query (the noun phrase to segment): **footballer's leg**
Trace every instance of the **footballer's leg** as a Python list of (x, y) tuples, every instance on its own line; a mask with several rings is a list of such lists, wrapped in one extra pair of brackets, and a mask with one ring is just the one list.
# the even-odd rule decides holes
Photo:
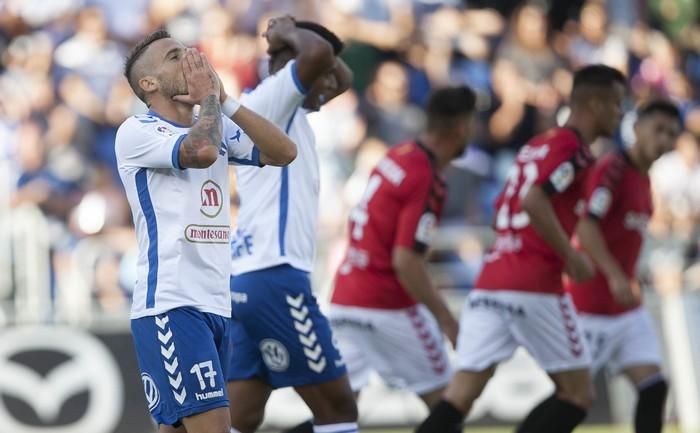
[(428, 409), (432, 409), (439, 402), (446, 390), (445, 386), (435, 390), (418, 395), (421, 400), (425, 403)]
[(534, 433), (538, 432), (559, 433), (569, 433), (582, 422), (592, 402), (593, 394), (589, 371), (590, 355), (572, 302), (568, 295), (504, 292), (502, 301), (517, 312), (512, 325), (512, 330), (519, 343), (524, 346), (537, 362), (549, 375), (555, 384), (555, 393), (535, 407), (515, 431), (519, 433)]
[(169, 425), (166, 425), (160, 424), (158, 430), (159, 433), (187, 433), (187, 431), (184, 426), (184, 425), (181, 424), (177, 427)]
[(258, 378), (249, 378), (251, 379), (235, 380), (229, 381), (227, 384), (228, 393), (232, 396), (245, 396), (245, 398), (236, 398), (235, 403), (232, 397), (230, 408), (231, 426), (241, 433), (252, 433), (256, 431), (262, 423), (264, 416), (265, 407), (271, 393), (272, 389), (267, 383)]
[(495, 365), (485, 370), (476, 372), (463, 370), (456, 372), (441, 399), (434, 404), (430, 414), (416, 430), (416, 433), (435, 433), (442, 432), (446, 433), (461, 432), (464, 419), (468, 415), (475, 400), (479, 397), (495, 370)]
[(661, 433), (663, 425), (663, 416), (668, 390), (668, 384), (657, 365), (641, 365), (625, 368), (623, 372), (631, 381), (636, 387), (638, 394), (638, 398), (635, 413), (635, 420), (634, 424), (636, 433)]
[(301, 386), (295, 387), (295, 390), (308, 406), (313, 414), (315, 426), (338, 424), (341, 423), (356, 423), (358, 415), (355, 400), (349, 382), (348, 377), (345, 375), (337, 379), (325, 383)]
[(417, 429), (416, 433), (446, 433), (461, 432), (464, 419), (468, 415), (473, 403), (482, 392), (492, 375), (497, 364), (510, 358), (517, 348), (517, 343), (510, 330), (508, 324), (511, 320), (509, 312), (499, 307), (498, 294), (494, 292), (475, 289), (469, 295), (464, 305), (460, 321), (460, 331), (457, 344), (457, 361), (455, 367), (458, 371), (454, 375), (449, 383), (441, 400), (436, 403), (428, 417)]
[(412, 307), (396, 310), (377, 310), (373, 312), (375, 329), (372, 333), (374, 337), (374, 345), (370, 358), (375, 368), (386, 383), (411, 391), (421, 398), (429, 409), (433, 409), (440, 400), (453, 374), (447, 353), (445, 340), (439, 325), (427, 308), (420, 304)]
[(231, 428), (228, 409), (224, 407), (220, 407), (206, 412), (183, 418), (182, 423), (187, 433), (231, 433)]
[[(358, 309), (335, 305), (331, 305), (328, 311), (328, 318), (331, 323), (334, 344), (340, 352), (347, 370), (347, 375), (353, 395), (354, 401), (358, 400), (360, 392), (367, 384), (372, 370), (372, 363), (368, 356), (373, 352), (372, 348), (376, 337), (376, 325), (372, 323), (371, 317)], [(284, 431), (284, 433), (313, 433), (314, 424), (313, 420), (309, 420)], [(302, 388), (297, 391), (306, 392)], [(310, 400), (307, 404), (314, 404)]]
[(203, 313), (193, 308), (183, 306), (155, 316), (148, 316), (132, 320), (131, 324), (138, 361), (150, 411), (162, 433), (181, 433), (185, 427), (188, 433), (228, 433), (230, 429), (230, 420), (227, 407), (228, 402), (222, 365), (222, 346), (228, 347), (228, 339), (224, 337), (228, 328), (228, 318), (208, 313)]
[[(267, 368), (261, 352), (265, 346), (256, 338), (254, 324), (247, 323), (250, 315), (255, 315), (256, 306), (251, 292), (257, 289), (254, 278), (244, 275), (231, 280), (231, 291), (239, 296), (232, 296), (232, 314), (229, 338), (233, 353), (229, 358), (226, 371), (227, 377), (227, 388), (230, 399), (229, 407), (232, 427), (240, 433), (250, 433), (255, 432), (263, 421), (265, 406), (272, 390), (267, 380)], [(282, 353), (265, 352), (270, 364), (278, 363), (282, 365), (286, 362)], [(261, 314), (260, 321), (265, 321)]]
[(608, 366), (612, 373), (622, 372), (636, 386), (638, 397), (635, 413), (635, 433), (658, 433), (662, 431), (664, 409), (668, 390), (668, 384), (660, 368), (662, 361), (661, 350), (657, 333), (653, 321), (645, 309), (639, 308), (621, 315), (617, 319), (620, 323), (620, 339), (619, 348), (609, 362)]
[[(312, 291), (308, 274), (287, 265), (241, 274), (232, 280), (232, 291), (246, 295), (235, 297), (246, 301), (233, 305), (233, 315), (242, 326), (247, 342), (244, 353), (240, 354), (240, 344), (232, 362), (236, 366), (229, 377), (238, 381), (249, 379), (247, 385), (254, 387), (256, 401), (251, 401), (251, 408), (261, 406), (271, 389), (294, 387), (308, 404), (314, 416), (314, 430), (326, 432), (351, 432), (356, 430), (357, 413), (355, 400), (347, 378), (345, 365), (339, 352), (333, 343), (329, 322), (321, 313)], [(233, 388), (231, 393), (232, 407), (249, 398), (243, 389)], [(263, 390), (250, 379), (259, 379), (269, 386)], [(256, 418), (262, 416), (262, 406), (256, 413)]]

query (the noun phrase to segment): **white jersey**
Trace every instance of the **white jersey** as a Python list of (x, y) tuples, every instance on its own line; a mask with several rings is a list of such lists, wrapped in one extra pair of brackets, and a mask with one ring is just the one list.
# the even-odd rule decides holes
[(289, 165), (281, 168), (268, 166), (258, 169), (243, 166), (236, 167), (237, 187), (241, 202), (237, 225), (232, 241), (232, 273), (236, 275), (283, 264), (308, 272), (312, 270), (315, 252), (319, 199), (319, 168), (314, 135), (306, 117), (306, 111), (300, 107), (305, 97), (305, 91), (296, 74), (296, 62), (292, 59), (284, 68), (261, 82), (254, 90), (241, 96), (241, 103), (277, 125), (297, 144), (297, 158)]
[(137, 281), (134, 289), (131, 317), (136, 318), (160, 314), (178, 307), (193, 307), (200, 311), (230, 317), (230, 262), (229, 258), (230, 206), (228, 163), (259, 166), (259, 153), (250, 140), (234, 122), (222, 115), (224, 136), (217, 161), (206, 169), (182, 169), (179, 165), (180, 144), (187, 134), (190, 128), (171, 123), (150, 112), (145, 115), (132, 116), (123, 122), (116, 135), (115, 148), (119, 172), (132, 211), (139, 249), (137, 268)]

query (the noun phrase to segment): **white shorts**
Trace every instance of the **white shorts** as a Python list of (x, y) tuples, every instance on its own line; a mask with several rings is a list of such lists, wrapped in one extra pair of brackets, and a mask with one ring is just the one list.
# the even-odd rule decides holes
[(490, 291), (475, 289), (467, 297), (460, 322), (457, 352), (457, 368), (461, 370), (474, 371), (482, 371), (511, 357), (519, 345), (524, 347), (544, 370), (550, 373), (588, 368), (590, 364), (590, 356), (579, 324), (574, 306), (569, 295), (562, 295), (508, 291)]
[(388, 310), (331, 305), (328, 311), (328, 315), (338, 347), (346, 363), (349, 378), (354, 391), (358, 391), (366, 385), (372, 370), (376, 371), (389, 386), (405, 389), (421, 395), (446, 386), (452, 375), (442, 333), (435, 319), (423, 305), (400, 310)]
[(654, 365), (661, 366), (662, 360), (658, 336), (651, 318), (645, 308), (641, 307), (617, 316), (584, 314), (579, 314), (580, 322), (586, 337), (593, 361), (591, 370), (594, 374), (604, 367), (611, 374), (616, 374), (628, 367), (644, 365)]

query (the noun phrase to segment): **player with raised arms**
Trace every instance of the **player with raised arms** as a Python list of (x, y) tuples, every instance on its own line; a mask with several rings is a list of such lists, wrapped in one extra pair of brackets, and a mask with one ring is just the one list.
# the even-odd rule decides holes
[(567, 281), (566, 289), (572, 296), (591, 350), (593, 375), (604, 367), (613, 375), (622, 373), (633, 383), (638, 393), (634, 422), (636, 433), (662, 433), (664, 407), (668, 388), (667, 382), (660, 369), (662, 359), (659, 341), (651, 318), (641, 304), (639, 285), (636, 281), (636, 269), (647, 223), (652, 213), (652, 198), (650, 189), (649, 170), (653, 163), (665, 153), (672, 150), (682, 127), (680, 112), (671, 101), (653, 100), (638, 108), (635, 126), (636, 141), (628, 148), (610, 153), (597, 162), (586, 182), (584, 190), (585, 204), (584, 214), (577, 225), (574, 243), (592, 258), (596, 265), (596, 274), (592, 280), (584, 282)]
[(562, 279), (562, 271), (579, 282), (593, 277), (593, 266), (569, 241), (578, 218), (576, 208), (583, 195), (583, 181), (594, 160), (588, 146), (599, 137), (610, 137), (616, 132), (623, 112), (622, 107), (626, 86), (626, 79), (619, 71), (603, 65), (592, 65), (575, 72), (570, 101), (571, 114), (564, 127), (552, 129), (531, 139), (519, 152), (504, 189), (496, 200), (495, 242), (486, 256), (484, 266), (465, 303), (460, 323), (455, 374), (442, 399), (418, 429), (417, 433), (461, 433), (463, 420), (495, 371), (497, 364), (510, 358), (519, 346), (524, 347), (553, 380), (556, 389), (553, 395), (535, 407), (518, 428), (519, 433), (570, 433), (584, 418), (592, 400), (589, 370), (590, 359), (570, 296), (565, 294)]
[(273, 389), (292, 386), (311, 410), (314, 420), (303, 427), (309, 430), (326, 433), (351, 433), (357, 431), (357, 411), (342, 358), (333, 344), (329, 322), (320, 311), (312, 290), (309, 274), (313, 269), (317, 236), (319, 197), (319, 166), (314, 137), (307, 115), (349, 88), (352, 80), (352, 73), (338, 55), (344, 46), (338, 37), (321, 25), (311, 22), (296, 22), (291, 16), (272, 18), (264, 35), (269, 43), (269, 75), (254, 89), (241, 97), (240, 101), (284, 129), (298, 145), (298, 156), (292, 164), (283, 168), (267, 167), (261, 169), (239, 166), (236, 171), (241, 204), (236, 232), (232, 242), (232, 277), (231, 281), (233, 321), (232, 343), (235, 351), (229, 362), (228, 388), (231, 399), (231, 417), (234, 430), (245, 433), (253, 433), (262, 422), (266, 403)]
[[(161, 432), (229, 433), (230, 427), (225, 368), (231, 355), (230, 334), (229, 186), (228, 164), (287, 165), (296, 157), (296, 146), (280, 129), (226, 95), (215, 72), (201, 53), (180, 43), (164, 31), (156, 31), (137, 44), (126, 59), (125, 75), (133, 91), (150, 109), (149, 114), (130, 116), (118, 129), (115, 145), (118, 168), (132, 212), (138, 243), (137, 276), (131, 313), (131, 324), (137, 357), (149, 409)], [(199, 105), (199, 115), (193, 116), (194, 105)]]

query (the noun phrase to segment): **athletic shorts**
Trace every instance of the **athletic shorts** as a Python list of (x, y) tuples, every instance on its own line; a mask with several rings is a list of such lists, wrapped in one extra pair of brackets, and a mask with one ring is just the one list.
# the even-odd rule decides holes
[(579, 314), (581, 324), (591, 351), (592, 363), (592, 371), (595, 375), (603, 366), (611, 374), (616, 374), (625, 368), (643, 365), (652, 365), (661, 366), (662, 360), (659, 339), (651, 317), (644, 308), (640, 308), (618, 315), (595, 315), (583, 313)]
[(229, 368), (228, 381), (249, 379), (257, 376), (274, 388), (319, 384), (337, 379), (346, 374), (345, 364), (334, 344), (329, 322), (321, 312), (312, 291), (308, 273), (286, 265), (283, 265), (237, 275), (231, 279), (232, 301), (232, 334), (233, 356), (228, 360)]
[(524, 347), (541, 367), (549, 373), (582, 369), (590, 367), (590, 357), (574, 306), (569, 295), (546, 294), (499, 290), (499, 291), (474, 289), (466, 299), (460, 323), (457, 352), (458, 357), (457, 369), (469, 371), (481, 371), (510, 358), (519, 346)]
[(179, 425), (182, 418), (205, 412), (215, 408), (228, 406), (224, 366), (231, 355), (230, 330), (230, 319), (219, 315), (201, 312), (193, 308), (186, 307), (174, 309), (160, 315), (143, 317), (131, 320), (131, 326), (139, 368), (149, 411), (158, 424)]
[(354, 307), (334, 304), (329, 307), (329, 317), (341, 352), (347, 363), (351, 385), (354, 391), (359, 391), (367, 384), (371, 371), (376, 371), (389, 386), (405, 389), (422, 395), (443, 387), (448, 383), (452, 375), (441, 331), (435, 319), (423, 305), (403, 309), (391, 310)]

